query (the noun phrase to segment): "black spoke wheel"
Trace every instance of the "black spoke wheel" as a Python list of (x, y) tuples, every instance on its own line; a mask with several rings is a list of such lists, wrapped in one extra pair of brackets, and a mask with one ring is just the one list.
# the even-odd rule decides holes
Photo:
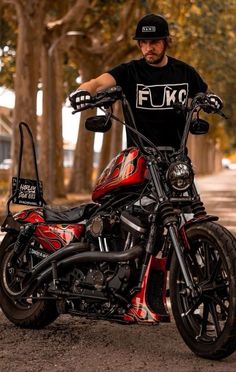
[(43, 296), (43, 288), (36, 291), (27, 297), (23, 295), (24, 285), (24, 279), (28, 272), (32, 269), (30, 255), (27, 254), (27, 248), (24, 256), (19, 259), (14, 255), (14, 246), (15, 238), (14, 240), (10, 234), (4, 238), (0, 248), (0, 307), (9, 320), (16, 325), (25, 328), (41, 328), (53, 322), (58, 316), (56, 305), (54, 300), (37, 300), (37, 297)]
[(170, 271), (170, 295), (173, 315), (178, 329), (185, 342), (192, 351), (200, 357), (218, 360), (226, 357), (236, 350), (236, 243), (235, 239), (231, 233), (223, 227), (215, 223), (209, 222), (205, 222), (192, 225), (186, 231), (189, 247), (186, 247), (185, 258), (196, 289), (196, 295), (192, 296), (184, 281), (183, 276), (176, 255), (173, 254)]

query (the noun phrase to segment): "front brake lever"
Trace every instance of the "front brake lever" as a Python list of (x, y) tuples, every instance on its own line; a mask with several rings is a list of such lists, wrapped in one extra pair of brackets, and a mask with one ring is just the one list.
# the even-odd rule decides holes
[(93, 105), (88, 105), (84, 106), (84, 107), (77, 110), (72, 111), (72, 113), (73, 115), (79, 112), (84, 111), (90, 108), (93, 108)]
[(229, 116), (225, 115), (224, 112), (223, 113), (220, 109), (217, 113), (217, 114), (227, 120), (229, 119)]

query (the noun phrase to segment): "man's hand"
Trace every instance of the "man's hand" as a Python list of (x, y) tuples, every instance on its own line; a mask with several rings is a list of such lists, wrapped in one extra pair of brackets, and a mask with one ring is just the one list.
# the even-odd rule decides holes
[(221, 110), (223, 107), (223, 102), (220, 97), (214, 94), (207, 94), (207, 101), (210, 105), (210, 106), (209, 110), (215, 112)]
[(76, 91), (71, 93), (69, 96), (70, 103), (74, 110), (80, 110), (85, 107), (86, 107), (87, 104), (92, 102), (92, 97), (90, 93), (88, 91), (84, 90), (78, 90)]

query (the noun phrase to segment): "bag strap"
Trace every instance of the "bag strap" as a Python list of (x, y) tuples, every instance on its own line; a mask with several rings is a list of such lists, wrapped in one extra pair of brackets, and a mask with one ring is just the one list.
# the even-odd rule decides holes
[(16, 176), (17, 181), (16, 186), (16, 190), (14, 194), (8, 199), (7, 206), (7, 215), (11, 214), (10, 209), (10, 203), (17, 194), (19, 186), (19, 184), (21, 173), (22, 162), (24, 145), (24, 135), (23, 128), (25, 128), (30, 138), (32, 148), (34, 164), (36, 179), (36, 185), (37, 193), (39, 196), (41, 200), (45, 206), (46, 202), (43, 197), (40, 186), (40, 182), (39, 177), (37, 162), (35, 146), (33, 137), (32, 132), (28, 124), (24, 122), (20, 122), (19, 124), (20, 138), (20, 143), (18, 161), (18, 165), (17, 178)]

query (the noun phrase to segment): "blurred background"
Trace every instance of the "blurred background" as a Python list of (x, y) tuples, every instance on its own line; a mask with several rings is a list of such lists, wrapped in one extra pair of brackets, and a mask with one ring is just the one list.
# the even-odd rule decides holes
[[(127, 144), (122, 125), (115, 123), (110, 131), (104, 135), (94, 134), (85, 130), (83, 123), (87, 117), (93, 115), (91, 111), (73, 115), (66, 98), (82, 82), (97, 76), (118, 64), (140, 56), (136, 42), (132, 40), (137, 22), (142, 16), (150, 12), (163, 15), (168, 21), (173, 42), (169, 54), (190, 64), (196, 68), (208, 84), (210, 89), (222, 97), (225, 105), (224, 111), (230, 119), (226, 120), (209, 114), (210, 130), (208, 136), (192, 136), (189, 140), (189, 151), (197, 175), (219, 172), (224, 166), (236, 170), (236, 129), (234, 120), (236, 112), (236, 0), (162, 0), (158, 1), (146, 0), (53, 0), (0, 0), (0, 195), (4, 196), (8, 193), (11, 176), (17, 174), (19, 147), (19, 122), (24, 121), (29, 125), (34, 136), (40, 177), (44, 185), (44, 196), (47, 202), (77, 194), (88, 194), (98, 176), (107, 164)], [(35, 178), (31, 144), (25, 134), (22, 177)], [(116, 114), (121, 115), (120, 108), (117, 103), (114, 108)]]

